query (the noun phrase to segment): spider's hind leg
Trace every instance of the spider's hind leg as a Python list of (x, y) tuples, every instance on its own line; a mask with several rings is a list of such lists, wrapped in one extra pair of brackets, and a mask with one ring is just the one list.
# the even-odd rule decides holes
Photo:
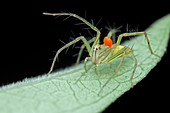
[(132, 81), (134, 74), (136, 70), (137, 65), (137, 61), (132, 51), (130, 53), (135, 63), (133, 71), (130, 79), (131, 83), (131, 87), (133, 87), (133, 82)]
[(150, 42), (148, 36), (146, 32), (134, 32), (132, 33), (124, 33), (120, 35), (119, 35), (118, 39), (116, 43), (118, 44), (116, 45), (120, 45), (120, 43), (122, 39), (122, 37), (135, 36), (140, 35), (144, 35), (146, 40), (147, 40), (148, 46), (151, 53), (152, 54), (160, 58), (160, 56), (154, 53), (151, 47)]

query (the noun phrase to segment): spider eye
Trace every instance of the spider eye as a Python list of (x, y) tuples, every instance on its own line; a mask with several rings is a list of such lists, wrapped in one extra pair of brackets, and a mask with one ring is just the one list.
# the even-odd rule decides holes
[(94, 47), (94, 51), (102, 49), (101, 48), (101, 46), (99, 45), (95, 45)]
[(109, 37), (105, 37), (103, 40), (104, 44), (110, 47), (112, 47), (112, 39)]

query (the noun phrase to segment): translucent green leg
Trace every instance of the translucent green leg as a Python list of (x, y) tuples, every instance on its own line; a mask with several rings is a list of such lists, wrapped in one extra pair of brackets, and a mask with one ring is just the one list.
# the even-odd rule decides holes
[[(100, 93), (103, 89), (114, 76), (115, 75), (118, 73), (121, 66), (123, 62), (126, 55), (130, 53), (135, 63), (133, 71), (130, 79), (131, 83), (131, 87), (133, 87), (133, 82), (132, 81), (134, 74), (136, 70), (137, 65), (137, 61), (132, 51), (132, 49), (128, 48), (123, 51), (125, 52), (121, 52), (122, 58), (115, 72), (114, 73), (106, 82), (102, 87), (98, 94), (100, 94)], [(113, 60), (114, 60), (116, 56), (113, 56)]]
[(71, 13), (42, 13), (45, 15), (59, 16), (71, 16), (76, 18), (82, 21), (92, 29), (97, 32), (95, 41), (94, 42), (91, 48), (90, 53), (91, 54), (92, 54), (94, 46), (99, 43), (100, 34), (101, 34), (99, 29), (98, 31), (98, 28), (94, 26), (86, 20), (83, 18), (75, 14)]
[(133, 87), (133, 82), (132, 81), (134, 74), (136, 70), (137, 65), (137, 61), (132, 51), (130, 53), (135, 63), (134, 70), (133, 70), (131, 78), (130, 77), (131, 83), (131, 87)]
[[(76, 64), (78, 64), (80, 60), (82, 53), (85, 47), (85, 44), (83, 44), (80, 49), (77, 59)], [(94, 37), (88, 41), (89, 44), (95, 41), (96, 37)]]
[(98, 75), (97, 68), (99, 66), (95, 65), (95, 71), (96, 75)]
[(86, 39), (82, 36), (79, 37), (72, 41), (67, 44), (61, 48), (57, 51), (52, 63), (50, 70), (47, 74), (47, 76), (52, 72), (55, 62), (58, 57), (59, 53), (66, 48), (79, 41), (82, 40), (85, 45), (87, 50), (89, 53), (90, 55), (90, 49), (91, 49), (89, 44)]
[(108, 79), (104, 85), (103, 85), (98, 94), (100, 94), (104, 87), (108, 84), (111, 79), (113, 79), (114, 75), (116, 75), (118, 73), (121, 66), (126, 55), (124, 51), (124, 55), (123, 55), (121, 60), (116, 70), (112, 76)]
[(86, 73), (87, 73), (88, 70), (91, 69), (91, 68), (93, 65), (94, 64), (90, 65), (90, 66), (87, 70), (87, 68), (86, 64), (89, 58), (90, 59), (92, 57), (86, 57), (84, 61), (84, 66), (85, 70), (84, 74), (83, 72), (82, 75), (78, 78), (80, 79), (76, 79), (78, 80), (74, 83), (77, 83), (85, 74)]
[(84, 61), (84, 66), (86, 74), (87, 72), (87, 67), (86, 66), (87, 60), (91, 58), (92, 57), (86, 57)]
[(108, 37), (112, 38), (113, 42), (114, 43), (115, 43), (116, 33), (116, 32), (120, 31), (117, 29), (112, 29), (112, 31), (111, 29), (107, 35), (107, 37)]
[(145, 37), (147, 41), (151, 54), (152, 54), (160, 58), (161, 57), (153, 52), (150, 44), (149, 39), (146, 32), (135, 32), (133, 33), (124, 33), (120, 35), (119, 36), (117, 42), (117, 44), (119, 47), (122, 37), (134, 36), (139, 35), (145, 35)]

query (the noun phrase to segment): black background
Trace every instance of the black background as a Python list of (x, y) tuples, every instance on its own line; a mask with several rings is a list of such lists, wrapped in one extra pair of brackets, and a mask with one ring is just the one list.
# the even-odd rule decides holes
[[(48, 72), (51, 65), (51, 60), (55, 55), (54, 51), (56, 51), (64, 45), (58, 40), (61, 40), (67, 43), (72, 40), (70, 37), (74, 38), (83, 35), (89, 39), (90, 35), (85, 28), (89, 28), (84, 25), (74, 25), (81, 22), (74, 18), (70, 18), (64, 21), (65, 17), (60, 17), (56, 18), (51, 16), (45, 16), (41, 14), (44, 12), (70, 12), (75, 13), (85, 18), (89, 21), (94, 23), (101, 31), (103, 37), (107, 34), (108, 30), (105, 29), (106, 26), (110, 26), (115, 25), (115, 27), (123, 26), (120, 33), (127, 32), (126, 27), (127, 23), (129, 26), (128, 32), (139, 31), (144, 31), (151, 24), (156, 20), (169, 13), (168, 8), (161, 5), (155, 6), (156, 2), (151, 5), (146, 3), (131, 4), (103, 2), (93, 4), (86, 1), (86, 3), (83, 2), (79, 4), (75, 2), (73, 6), (71, 3), (51, 3), (36, 3), (32, 2), (28, 3), (15, 3), (11, 6), (5, 3), (5, 8), (1, 12), (1, 19), (2, 17), (1, 26), (1, 67), (0, 86), (4, 85), (21, 80), (27, 77), (28, 78), (43, 74)], [(168, 86), (168, 82), (169, 82), (167, 78), (169, 73), (168, 69), (168, 59), (169, 55), (168, 48), (161, 61), (157, 65), (147, 76), (145, 79), (144, 79), (133, 88), (118, 99), (105, 110), (105, 112), (109, 111), (124, 112), (122, 111), (136, 112), (134, 108), (141, 111), (156, 110), (167, 110), (166, 105), (167, 95), (169, 87)], [(55, 69), (60, 69), (71, 65), (76, 62), (76, 57), (71, 56), (78, 53), (79, 49), (74, 49), (70, 48), (66, 55), (65, 52), (61, 53), (59, 59), (60, 59), (59, 66), (55, 66)], [(89, 54), (84, 53), (82, 59)], [(94, 37), (95, 33), (91, 30), (90, 30), (91, 33)], [(81, 42), (75, 45), (80, 46)], [(102, 20), (97, 24), (100, 19)]]

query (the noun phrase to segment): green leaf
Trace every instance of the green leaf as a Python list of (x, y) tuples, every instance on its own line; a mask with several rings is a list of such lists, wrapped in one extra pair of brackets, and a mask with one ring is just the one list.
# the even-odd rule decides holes
[[(127, 55), (120, 70), (116, 76), (108, 83), (99, 96), (97, 95), (102, 86), (113, 73), (120, 61), (120, 58), (110, 63), (106, 64), (102, 64), (98, 66), (98, 71), (99, 75), (95, 75), (94, 66), (76, 85), (75, 82), (81, 75), (84, 71), (83, 64), (78, 64), (80, 65), (70, 67), (60, 71), (54, 72), (49, 76), (51, 77), (46, 78), (45, 74), (34, 78), (25, 79), (24, 81), (4, 86), (0, 89), (0, 111), (3, 113), (65, 113), (94, 113), (103, 111), (106, 107), (131, 88), (130, 78), (134, 67), (134, 62), (130, 55)], [(133, 45), (134, 53), (138, 62), (137, 70), (136, 71), (133, 80), (134, 85), (143, 79), (149, 72), (160, 60), (159, 58), (151, 54), (148, 48), (147, 43), (144, 36), (139, 36), (128, 41), (121, 45), (126, 45), (130, 47)], [(149, 27), (146, 31), (149, 35), (151, 46), (154, 52), (162, 57), (166, 49), (168, 43), (170, 30), (170, 14), (157, 21)], [(90, 64), (90, 62), (87, 63)]]

